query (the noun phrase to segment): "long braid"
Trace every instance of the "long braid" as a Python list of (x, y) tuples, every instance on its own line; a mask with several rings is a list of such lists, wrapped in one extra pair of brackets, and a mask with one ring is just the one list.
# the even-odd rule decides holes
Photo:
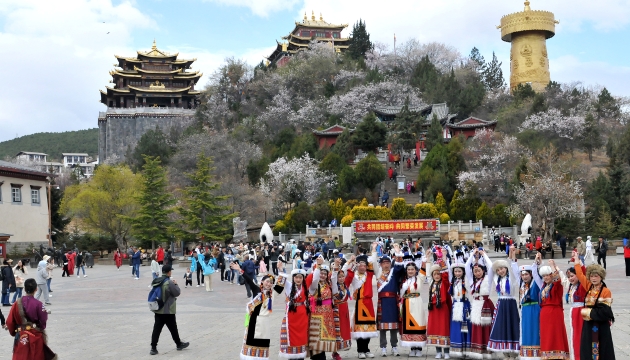
[[(309, 302), (307, 295), (306, 297), (305, 305), (307, 313), (307, 314), (311, 315), (310, 300)], [(308, 294), (308, 290), (304, 281), (302, 284), (302, 290), (304, 294)]]
[(322, 305), (321, 292), (321, 283), (318, 282), (317, 294), (316, 303), (317, 306), (321, 306)]
[(294, 282), (292, 282), (292, 286), (291, 290), (290, 295), (288, 310), (291, 312), (296, 312), (295, 300), (295, 296), (297, 292), (296, 286)]

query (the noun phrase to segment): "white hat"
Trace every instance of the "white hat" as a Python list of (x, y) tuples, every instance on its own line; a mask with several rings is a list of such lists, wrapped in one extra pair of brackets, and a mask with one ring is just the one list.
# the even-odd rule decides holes
[(330, 272), (330, 267), (327, 265), (320, 265), (317, 267), (321, 270), (319, 271), (324, 270), (326, 270), (324, 271)]
[(492, 266), (492, 270), (495, 272), (500, 268), (507, 268), (509, 271), (509, 263), (505, 260), (497, 260), (493, 262)]
[(49, 258), (50, 260), (50, 256), (48, 255), (44, 255), (43, 257), (43, 261), (48, 261)]
[(436, 264), (431, 266), (429, 274), (431, 274), (432, 277), (432, 274), (436, 271), (441, 271), (442, 269), (443, 268), (439, 265)]
[(460, 268), (465, 270), (466, 264), (460, 261), (458, 261), (451, 265), (451, 269)]
[(307, 274), (308, 273), (304, 270), (302, 269), (293, 269), (291, 273), (292, 276), (299, 274), (304, 276), (305, 278)]
[(523, 265), (519, 267), (519, 271), (522, 272), (520, 273), (527, 272), (531, 274), (531, 267), (527, 265)]
[(539, 272), (540, 276), (542, 276), (549, 275), (553, 273), (552, 268), (549, 266), (543, 266), (539, 268)]

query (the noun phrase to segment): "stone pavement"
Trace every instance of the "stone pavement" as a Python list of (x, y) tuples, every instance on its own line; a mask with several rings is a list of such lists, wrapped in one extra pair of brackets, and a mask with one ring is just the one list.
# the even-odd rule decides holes
[[(53, 294), (47, 331), (51, 348), (64, 360), (108, 358), (115, 359), (158, 359), (162, 357), (180, 359), (238, 359), (244, 330), (246, 291), (244, 287), (220, 282), (218, 274), (213, 275), (214, 292), (206, 292), (204, 287), (182, 288), (182, 293), (177, 302), (177, 315), (179, 331), (182, 339), (191, 343), (188, 349), (178, 352), (165, 326), (158, 347), (160, 354), (152, 357), (148, 354), (154, 315), (148, 310), (146, 303), (151, 272), (147, 266), (141, 268), (141, 280), (134, 280), (131, 276), (131, 267), (123, 266), (119, 272), (114, 266), (97, 265), (92, 269), (87, 269), (88, 278), (81, 277), (61, 278), (61, 269), (55, 270), (52, 284)], [(617, 321), (612, 328), (617, 359), (630, 359), (630, 278), (625, 277), (623, 256), (609, 256), (608, 261), (608, 278), (606, 282), (612, 291), (614, 299), (613, 308)], [(272, 340), (271, 359), (277, 359), (280, 324), (284, 307), (279, 299), (275, 303), (273, 317), (279, 328)], [(13, 340), (6, 332), (0, 331), (0, 359), (10, 359)], [(176, 267), (172, 277), (183, 287), (183, 268)], [(352, 350), (341, 354), (344, 359), (357, 359), (356, 348), (354, 343)], [(372, 340), (371, 350), (376, 354), (378, 340)], [(402, 358), (407, 358), (408, 349), (401, 348)], [(435, 350), (429, 349), (428, 358), (434, 358)], [(568, 265), (557, 259), (558, 264), (563, 268)], [(3, 307), (3, 311), (6, 317), (9, 308)]]

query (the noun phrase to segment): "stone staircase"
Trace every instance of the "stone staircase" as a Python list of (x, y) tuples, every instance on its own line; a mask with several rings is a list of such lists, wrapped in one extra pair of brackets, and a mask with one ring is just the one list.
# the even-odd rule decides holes
[[(419, 195), (420, 195), (418, 190), (414, 193), (409, 194), (405, 191), (401, 190), (400, 193), (397, 193), (397, 183), (390, 181), (388, 179), (382, 183), (380, 189), (381, 196), (386, 189), (389, 194), (389, 206), (391, 207), (393, 200), (398, 197), (404, 198), (407, 204), (416, 205), (420, 200)], [(413, 166), (413, 162), (410, 170), (407, 170), (406, 166), (401, 163), (401, 166), (397, 168), (398, 176), (405, 175), (405, 184), (410, 181), (417, 181), (421, 163), (419, 162), (417, 166)], [(386, 170), (388, 170), (390, 166), (394, 168), (394, 163), (385, 162), (384, 165)]]

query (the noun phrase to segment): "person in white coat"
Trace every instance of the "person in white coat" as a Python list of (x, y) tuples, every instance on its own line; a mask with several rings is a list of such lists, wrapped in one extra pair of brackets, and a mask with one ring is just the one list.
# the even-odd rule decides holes
[(586, 265), (586, 259), (590, 259), (591, 263), (591, 264), (595, 262), (593, 252), (592, 238), (591, 236), (587, 236), (586, 245), (585, 261), (584, 259), (585, 264), (583, 265)]

